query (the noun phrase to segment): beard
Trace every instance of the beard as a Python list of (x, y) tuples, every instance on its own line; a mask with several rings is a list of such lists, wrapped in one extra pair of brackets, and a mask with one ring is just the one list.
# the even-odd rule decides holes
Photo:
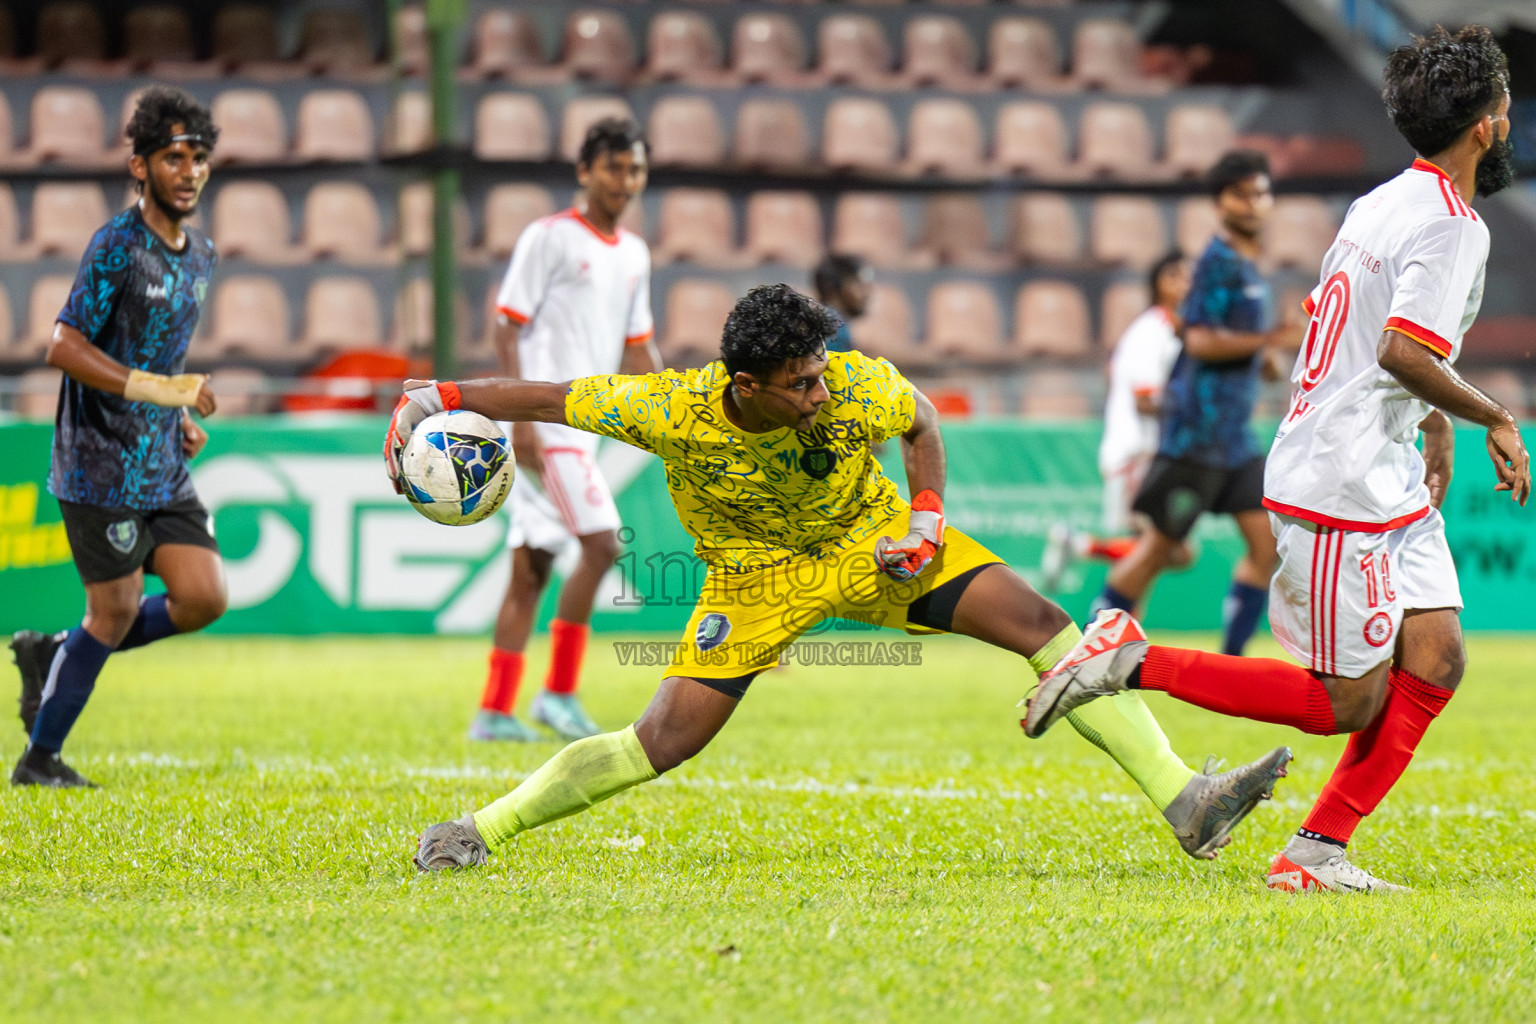
[(174, 223), (190, 217), (196, 212), (196, 200), (191, 209), (184, 211), (175, 206), (173, 201), (163, 197), (152, 178), (146, 182), (146, 195), (160, 210), (164, 215)]
[(1484, 196), (1491, 195), (1505, 189), (1514, 181), (1513, 147), (1508, 136), (1504, 140), (1494, 143), (1480, 161), (1475, 172), (1475, 189), (1477, 194)]

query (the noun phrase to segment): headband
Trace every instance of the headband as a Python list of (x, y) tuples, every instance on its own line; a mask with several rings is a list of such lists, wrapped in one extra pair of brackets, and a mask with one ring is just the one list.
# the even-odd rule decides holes
[(150, 140), (137, 144), (134, 149), (134, 154), (140, 156), (147, 156), (177, 142), (187, 142), (211, 150), (212, 145), (205, 136), (194, 133), (182, 133), (162, 137), (157, 140)]

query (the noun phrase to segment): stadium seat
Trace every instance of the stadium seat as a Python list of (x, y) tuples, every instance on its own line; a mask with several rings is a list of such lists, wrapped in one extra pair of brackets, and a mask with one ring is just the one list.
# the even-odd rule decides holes
[(36, 26), (36, 52), (49, 68), (94, 71), (105, 62), (107, 48), (105, 27), (97, 5), (86, 0), (56, 0), (43, 5), (38, 12)]
[(1029, 372), (1024, 380), (1024, 389), (1020, 399), (1019, 414), (1027, 418), (1068, 420), (1088, 418), (1094, 414), (1093, 404), (1084, 392), (1079, 375), (1067, 370), (1040, 369)]
[(231, 163), (264, 164), (285, 160), (287, 156), (287, 129), (282, 111), (274, 94), (262, 89), (235, 89), (222, 92), (215, 97), (211, 109), (214, 122), (220, 126), (220, 138), (210, 161), (216, 165)]
[(890, 110), (885, 104), (875, 99), (846, 97), (833, 100), (826, 109), (822, 143), (824, 164), (836, 171), (889, 172), (897, 166), (899, 144), (896, 126)]
[(393, 58), (397, 69), (406, 77), (420, 77), (426, 75), (430, 68), (430, 47), (425, 6), (423, 2), (403, 4), (398, 10), (393, 25)]
[(904, 32), (904, 58), (901, 77), (911, 86), (953, 89), (975, 89), (979, 83), (976, 67), (977, 59), (975, 44), (969, 32), (958, 18), (948, 15), (924, 15), (907, 20)]
[(635, 45), (625, 19), (619, 13), (598, 9), (574, 11), (566, 20), (561, 48), (562, 58), (556, 69), (559, 73), (582, 80), (623, 85), (633, 77), (636, 61)]
[(1465, 374), (1469, 382), (1493, 398), (1519, 418), (1527, 414), (1527, 404), (1524, 384), (1519, 373), (1509, 368), (1470, 369)]
[(574, 163), (578, 156), (581, 144), (588, 129), (599, 120), (609, 117), (633, 117), (633, 111), (622, 98), (604, 96), (579, 96), (568, 101), (563, 109), (558, 157)]
[[(857, 255), (879, 268), (914, 267), (916, 254), (910, 245), (900, 200), (892, 192), (844, 192), (839, 195), (834, 206), (829, 249), (833, 252)], [(931, 265), (931, 258), (922, 261), (922, 265)]]
[(4, 93), (0, 93), (0, 169), (18, 166), (28, 161), (26, 155), (15, 148), (14, 120), (11, 106)]
[(644, 69), (646, 78), (659, 82), (681, 82), (695, 84), (712, 84), (719, 81), (723, 73), (723, 47), (712, 23), (700, 13), (689, 11), (664, 11), (653, 16), (648, 27), (647, 57)]
[(646, 127), (650, 145), (650, 162), (657, 167), (677, 166), (699, 168), (719, 166), (724, 161), (725, 143), (723, 131), (713, 102), (702, 96), (666, 96), (657, 100), (652, 106)]
[(550, 128), (541, 100), (533, 94), (497, 91), (484, 94), (476, 109), (473, 143), (474, 155), (481, 160), (543, 161), (551, 156)]
[(253, 67), (259, 70), (275, 68), (281, 58), (279, 47), (275, 9), (271, 5), (256, 3), (234, 3), (221, 6), (213, 19), (213, 60), (227, 71), (244, 70)]
[(814, 196), (807, 192), (766, 190), (752, 193), (746, 203), (744, 256), (752, 262), (777, 262), (808, 269), (818, 261), (822, 253), (823, 226), (820, 209)]
[[(410, 354), (431, 352), (434, 341), (434, 312), (432, 283), (427, 277), (415, 277), (396, 292), (391, 323), (387, 338), (387, 347)], [(470, 314), (467, 297), (456, 288), (453, 297), (454, 339), (471, 339)], [(456, 349), (465, 347), (456, 342)]]
[(1131, 24), (1118, 19), (1089, 18), (1078, 23), (1073, 35), (1072, 78), (1079, 88), (1124, 91), (1133, 91), (1142, 85), (1139, 72), (1141, 44)]
[(275, 183), (267, 181), (232, 181), (220, 187), (214, 198), (212, 213), (211, 236), (222, 258), (242, 258), (261, 263), (290, 263), (304, 258), (304, 254), (291, 244), (291, 222), (288, 202), (283, 192)]
[(482, 251), (494, 260), (508, 259), (523, 229), (535, 220), (553, 213), (555, 209), (554, 201), (546, 190), (540, 186), (531, 184), (504, 184), (493, 187), (487, 194), (483, 216), (483, 237)]
[(214, 292), (209, 335), (198, 350), (199, 357), (223, 357), (238, 353), (258, 359), (275, 361), (293, 358), (299, 354), (290, 343), (289, 307), (285, 292), (277, 280), (263, 275), (235, 275), (223, 279)]
[(1075, 285), (1065, 281), (1040, 280), (1027, 283), (1018, 292), (1015, 298), (1013, 347), (1017, 353), (1025, 355), (1045, 355), (1063, 358), (1079, 358), (1087, 356), (1092, 350), (1088, 304), (1081, 290)]
[(294, 157), (302, 161), (364, 161), (372, 158), (375, 152), (373, 119), (361, 94), (350, 90), (322, 89), (305, 93), (298, 106), (294, 139)]
[(900, 369), (908, 372), (928, 366), (933, 361), (925, 350), (915, 342), (913, 313), (905, 292), (901, 287), (877, 282), (872, 288), (865, 314), (849, 323), (854, 346), (869, 356), (888, 359)]
[(72, 260), (79, 259), (93, 235), (110, 216), (105, 195), (101, 186), (92, 182), (41, 182), (34, 189), (32, 201), (32, 251), (39, 256), (55, 256)]
[(57, 408), (63, 373), (50, 367), (27, 370), (18, 379), (19, 390), (16, 410), (21, 419), (42, 422), (55, 421), (57, 414)]
[(26, 157), (31, 161), (86, 167), (102, 167), (114, 154), (104, 149), (106, 117), (94, 91), (87, 88), (47, 85), (37, 90), (32, 97), (29, 119), (31, 138)]
[(1235, 133), (1230, 116), (1219, 105), (1181, 104), (1170, 111), (1165, 122), (1165, 166), (1174, 176), (1199, 179), (1226, 152), (1234, 146)]
[(1053, 89), (1062, 87), (1061, 60), (1056, 34), (1049, 24), (1038, 18), (1026, 17), (1004, 17), (994, 20), (988, 32), (987, 74), (994, 88)]
[(718, 357), (723, 327), (736, 302), (735, 292), (725, 284), (714, 280), (683, 278), (672, 284), (666, 295), (660, 349), (667, 366), (700, 365)]
[(1151, 130), (1141, 107), (1128, 103), (1100, 102), (1088, 105), (1082, 112), (1079, 130), (1079, 169), (1089, 177), (1134, 181), (1156, 178)]
[(403, 155), (425, 152), (432, 147), (434, 139), (430, 94), (423, 90), (400, 91), (394, 101), (385, 135), (383, 150), (386, 155)]
[(1178, 202), (1175, 215), (1175, 239), (1177, 247), (1188, 257), (1197, 258), (1204, 250), (1220, 226), (1220, 218), (1214, 203), (1204, 196), (1186, 198)]
[(152, 4), (131, 8), (123, 17), (124, 55), (132, 71), (158, 71), (170, 77), (182, 77), (196, 68), (196, 51), (190, 19), (181, 7), (168, 4)]
[(1300, 133), (1284, 141), (1284, 155), (1273, 170), (1276, 177), (1319, 176), (1359, 174), (1366, 167), (1366, 155), (1363, 145), (1356, 139), (1344, 137), (1327, 137)]
[(1326, 201), (1316, 196), (1293, 195), (1278, 197), (1263, 238), (1264, 262), (1272, 267), (1290, 267), (1315, 274), (1327, 250), (1334, 240), (1337, 226), (1333, 212)]
[(774, 13), (748, 13), (737, 19), (733, 31), (731, 72), (742, 83), (758, 83), (787, 86), (801, 84), (805, 81), (806, 43), (795, 22), (787, 16)]
[(311, 73), (329, 76), (353, 76), (370, 70), (375, 62), (375, 51), (369, 39), (368, 26), (362, 15), (354, 11), (336, 10), (311, 10), (304, 15), (299, 48), (299, 60)]
[(253, 367), (219, 367), (217, 376), (218, 413), (220, 417), (261, 415), (271, 412), (273, 403), (269, 388), (272, 382), (268, 375)]
[[(8, 183), (0, 180), (0, 262), (18, 262), (29, 258), (30, 253), (21, 243), (22, 235), (20, 217), (14, 192)], [(0, 286), (0, 294), (5, 290)]]
[(325, 350), (380, 346), (384, 338), (377, 295), (372, 285), (364, 277), (323, 277), (312, 282), (305, 298), (304, 326), (300, 341), (306, 355)]
[(981, 177), (986, 169), (982, 126), (972, 105), (959, 99), (923, 99), (913, 105), (908, 128), (908, 155), (905, 163), (909, 172), (919, 175), (931, 174), (953, 179), (971, 179)]
[(1141, 280), (1124, 280), (1113, 283), (1105, 289), (1101, 300), (1100, 331), (1100, 344), (1105, 352), (1111, 352), (1130, 323), (1151, 305), (1151, 297), (1146, 283)]
[(13, 352), (12, 347), (14, 336), (14, 320), (8, 290), (0, 286), (0, 363), (18, 362), (23, 361), (19, 352)]
[(1065, 193), (1029, 192), (1015, 197), (1010, 206), (1010, 235), (1008, 249), (1016, 258), (1027, 264), (1052, 265), (1070, 265), (1083, 262), (1082, 232), (1071, 200)]
[(928, 293), (927, 301), (925, 350), (935, 358), (947, 356), (970, 361), (995, 362), (1007, 357), (1002, 345), (1002, 319), (996, 296), (988, 285), (973, 281), (949, 281), (935, 284)]
[(653, 261), (659, 265), (679, 260), (716, 267), (738, 262), (735, 250), (735, 215), (729, 195), (720, 189), (672, 188), (662, 196), (657, 228), (657, 243), (653, 252)]
[(478, 78), (514, 78), (526, 71), (542, 68), (545, 62), (537, 28), (529, 12), (502, 7), (491, 7), (482, 11), (475, 20), (468, 73)]
[(892, 72), (892, 53), (883, 28), (876, 18), (862, 14), (837, 14), (823, 18), (818, 27), (818, 55), (817, 73), (826, 85), (849, 85), (868, 88), (888, 87), (894, 83)]
[(799, 106), (792, 100), (746, 99), (738, 106), (733, 154), (735, 162), (743, 168), (781, 171), (803, 169), (810, 163), (809, 130)]
[[(426, 256), (432, 251), (433, 237), (434, 196), (432, 184), (427, 181), (415, 181), (400, 189), (397, 216), (396, 237), (401, 255), (408, 258)], [(453, 218), (455, 250), (463, 254), (469, 248), (472, 232), (470, 215), (467, 205), (462, 198), (457, 198), (453, 208)]]
[(1008, 102), (999, 107), (996, 119), (993, 165), (1002, 173), (1047, 180), (1057, 180), (1070, 175), (1067, 128), (1057, 107), (1050, 103), (1038, 101)]
[(318, 183), (309, 190), (304, 203), (301, 244), (312, 259), (333, 259), (355, 264), (373, 264), (388, 261), (393, 256), (382, 248), (382, 219), (373, 195), (366, 186), (352, 182), (333, 181)]
[(972, 192), (937, 193), (930, 197), (923, 210), (923, 223), (918, 245), (920, 249), (933, 255), (940, 263), (978, 269), (999, 270), (1010, 261), (993, 250), (988, 219), (980, 198)]
[(11, 351), (26, 359), (40, 358), (44, 353), (52, 336), (57, 317), (68, 300), (74, 281), (74, 274), (49, 274), (38, 277), (32, 284), (28, 298), (26, 329)]
[(1093, 260), (1106, 265), (1146, 269), (1168, 250), (1167, 232), (1161, 209), (1156, 200), (1145, 196), (1129, 195), (1108, 195), (1095, 199), (1090, 213), (1089, 250)]

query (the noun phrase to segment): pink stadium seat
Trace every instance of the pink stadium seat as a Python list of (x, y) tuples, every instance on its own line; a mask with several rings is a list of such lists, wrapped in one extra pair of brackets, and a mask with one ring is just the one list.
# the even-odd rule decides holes
[(910, 19), (905, 25), (903, 76), (913, 86), (958, 89), (974, 88), (977, 83), (975, 42), (959, 18), (948, 15), (926, 15)]
[(106, 31), (100, 13), (96, 5), (86, 0), (56, 0), (43, 5), (37, 14), (36, 47), (38, 55), (49, 67), (86, 62), (102, 62), (106, 55)]
[[(432, 348), (434, 337), (434, 313), (432, 284), (426, 277), (412, 278), (396, 295), (388, 340), (388, 347), (410, 353), (424, 352)], [(456, 289), (453, 299), (455, 339), (464, 339), (470, 337), (468, 299)]]
[(1089, 176), (1121, 180), (1147, 180), (1155, 177), (1152, 135), (1145, 115), (1138, 105), (1127, 103), (1100, 102), (1084, 107), (1079, 128), (1079, 168)]
[(892, 53), (880, 22), (871, 16), (859, 14), (837, 14), (823, 18), (818, 27), (818, 73), (827, 84), (882, 87), (892, 84)]
[(549, 158), (551, 151), (550, 128), (542, 104), (537, 96), (528, 93), (493, 92), (483, 95), (476, 109), (473, 148), (476, 157), (483, 160), (541, 161)]
[(676, 81), (701, 84), (714, 83), (722, 75), (723, 47), (712, 23), (700, 13), (688, 11), (663, 11), (652, 17), (648, 29), (646, 77), (654, 81)]
[(0, 92), (0, 168), (16, 166), (26, 162), (25, 154), (16, 150), (14, 142), (14, 120), (11, 106), (4, 94)]
[(822, 252), (823, 227), (821, 213), (814, 196), (807, 192), (769, 190), (754, 192), (749, 198), (746, 206), (744, 255), (753, 262), (777, 262), (807, 269), (816, 263)]
[(986, 168), (982, 127), (975, 111), (969, 103), (956, 99), (923, 99), (913, 106), (909, 123), (907, 168), (910, 172), (921, 175), (931, 174), (954, 179), (981, 178)]
[(933, 195), (925, 205), (919, 247), (935, 256), (940, 263), (979, 269), (999, 269), (1007, 261), (992, 250), (988, 220), (980, 198), (971, 192), (952, 192)]
[(291, 223), (287, 199), (275, 183), (264, 181), (232, 181), (219, 188), (213, 203), (211, 235), (221, 257), (246, 259), (262, 263), (286, 263), (296, 261), (303, 256), (291, 243)]
[(52, 368), (38, 368), (23, 373), (19, 379), (19, 393), (17, 401), (17, 414), (24, 419), (43, 422), (55, 420), (62, 376), (62, 372)]
[(1275, 170), (1275, 176), (1316, 176), (1358, 174), (1366, 166), (1366, 156), (1362, 143), (1352, 138), (1299, 134), (1285, 141), (1283, 156)]
[(1054, 180), (1069, 176), (1068, 131), (1056, 105), (1038, 101), (1022, 101), (1003, 104), (997, 112), (993, 164), (1004, 173)]
[(400, 91), (396, 97), (391, 113), (384, 144), (385, 153), (391, 155), (403, 155), (423, 152), (431, 148), (434, 139), (430, 95), (424, 90)]
[(1216, 105), (1182, 104), (1170, 110), (1165, 123), (1165, 165), (1175, 175), (1187, 178), (1200, 178), (1226, 152), (1234, 146), (1235, 131), (1230, 117), (1224, 109)]
[(873, 286), (865, 314), (849, 323), (854, 345), (867, 355), (888, 359), (903, 370), (924, 367), (932, 362), (927, 352), (917, 344), (914, 335), (914, 317), (904, 289), (891, 284), (877, 283)]
[(737, 164), (748, 169), (796, 170), (805, 168), (810, 162), (809, 131), (799, 106), (792, 100), (746, 99), (738, 108), (733, 156)]
[(360, 277), (325, 277), (312, 281), (305, 300), (304, 327), (300, 342), (307, 351), (378, 346), (384, 338), (377, 295), (367, 279)]
[(1524, 384), (1519, 373), (1509, 368), (1469, 369), (1466, 375), (1470, 383), (1479, 388), (1510, 410), (1517, 416), (1526, 416), (1527, 404)]
[(131, 8), (123, 18), (124, 54), (132, 70), (144, 70), (167, 64), (178, 65), (190, 65), (196, 60), (196, 53), (190, 19), (182, 8), (167, 4), (152, 4)]
[[(400, 189), (396, 232), (400, 254), (409, 257), (425, 256), (431, 252), (433, 241), (434, 196), (431, 182), (416, 181)], [(455, 201), (453, 211), (454, 240), (456, 251), (463, 252), (467, 250), (472, 232), (468, 205), (461, 198)]]
[(14, 326), (14, 320), (8, 291), (0, 287), (0, 362), (21, 361), (21, 353), (12, 349)]
[(368, 70), (375, 62), (375, 53), (369, 38), (367, 24), (362, 15), (354, 11), (334, 10), (313, 10), (304, 15), (298, 58), (312, 73), (331, 76), (355, 75)]
[(282, 111), (274, 94), (262, 89), (233, 89), (219, 93), (212, 103), (211, 113), (221, 132), (218, 144), (211, 159), (214, 164), (241, 163), (253, 164), (274, 163), (287, 159), (287, 128)]
[[(28, 252), (21, 244), (21, 229), (20, 218), (14, 193), (8, 183), (0, 181), (0, 262), (16, 262), (27, 258)], [(0, 293), (4, 292), (4, 288), (0, 288)]]
[(700, 365), (718, 356), (722, 331), (726, 320), (735, 305), (736, 295), (727, 285), (716, 281), (684, 278), (672, 284), (666, 295), (662, 337), (659, 347), (668, 366)]
[(668, 96), (658, 99), (652, 107), (647, 127), (650, 146), (650, 159), (655, 166), (714, 167), (723, 163), (725, 151), (724, 134), (714, 104), (704, 96)]
[(52, 274), (39, 277), (33, 283), (28, 297), (27, 318), (25, 332), (19, 340), (19, 354), (25, 357), (39, 357), (44, 353), (51, 338), (58, 315), (67, 301), (73, 286), (73, 274)]
[(614, 84), (624, 84), (634, 75), (636, 60), (635, 45), (625, 19), (616, 12), (594, 9), (573, 12), (566, 20), (561, 51), (563, 56), (557, 70), (579, 79)]
[(1055, 33), (1049, 24), (1038, 18), (1026, 17), (1002, 17), (993, 22), (988, 34), (988, 53), (987, 72), (992, 83), (999, 88), (1055, 88), (1061, 85), (1061, 58)]
[(946, 356), (975, 361), (996, 361), (1006, 357), (1002, 344), (1002, 318), (996, 297), (988, 285), (971, 281), (950, 281), (934, 285), (928, 294), (924, 347), (935, 357)]
[(586, 132), (595, 122), (608, 117), (633, 117), (633, 112), (625, 101), (617, 97), (595, 96), (579, 96), (568, 101), (563, 110), (558, 156), (572, 163), (576, 160)]
[(311, 188), (305, 199), (301, 244), (312, 259), (335, 259), (351, 263), (375, 263), (390, 258), (382, 249), (382, 223), (380, 212), (371, 192), (365, 186), (352, 182), (322, 182)]
[(732, 72), (741, 82), (787, 85), (799, 84), (805, 79), (806, 51), (805, 41), (794, 21), (785, 15), (769, 13), (749, 13), (739, 17), (734, 26), (732, 48)]
[(1019, 290), (1015, 299), (1013, 348), (1021, 354), (1076, 358), (1086, 356), (1092, 349), (1088, 306), (1081, 290), (1075, 285), (1065, 281), (1042, 280), (1029, 282)]
[(1207, 197), (1191, 197), (1179, 201), (1175, 215), (1175, 239), (1177, 247), (1188, 257), (1197, 257), (1203, 252), (1220, 225), (1220, 217), (1213, 202)]
[(908, 266), (911, 250), (900, 202), (893, 192), (844, 192), (839, 195), (834, 207), (832, 228), (829, 247), (832, 252), (859, 255), (878, 268)]
[(1031, 192), (1016, 197), (1011, 204), (1009, 251), (1019, 260), (1028, 264), (1055, 265), (1069, 265), (1081, 262), (1083, 258), (1083, 239), (1077, 216), (1069, 197), (1061, 193)]
[(100, 185), (93, 183), (42, 182), (37, 185), (32, 198), (32, 248), (36, 255), (78, 259), (95, 232), (109, 217), (105, 195)]
[(529, 12), (494, 6), (482, 11), (476, 18), (469, 71), (479, 78), (510, 78), (527, 71), (543, 68), (545, 61), (536, 26)]
[(294, 139), (294, 156), (300, 161), (365, 161), (374, 156), (374, 129), (372, 117), (362, 95), (351, 90), (321, 89), (311, 91), (304, 95), (298, 106)]
[(240, 352), (259, 359), (280, 360), (298, 355), (290, 343), (289, 308), (283, 288), (275, 279), (261, 275), (235, 275), (224, 279), (214, 292), (211, 314), (211, 330), (199, 353), (206, 356), (225, 356)]
[(1022, 416), (1030, 418), (1060, 420), (1084, 419), (1093, 415), (1093, 408), (1088, 396), (1084, 394), (1077, 374), (1064, 370), (1041, 369), (1031, 371), (1025, 379), (1019, 412)]
[(1161, 210), (1156, 200), (1145, 196), (1125, 195), (1107, 195), (1095, 200), (1090, 213), (1089, 249), (1093, 259), (1102, 264), (1128, 267), (1139, 270), (1147, 268), (1168, 250), (1167, 233)]
[(1096, 89), (1119, 89), (1134, 88), (1139, 77), (1140, 40), (1127, 22), (1114, 19), (1086, 19), (1078, 23), (1073, 40), (1072, 77), (1081, 88)]
[(1337, 231), (1337, 222), (1327, 202), (1316, 196), (1295, 195), (1278, 197), (1263, 240), (1265, 261), (1272, 266), (1291, 267), (1311, 273), (1316, 272)]
[(653, 258), (658, 265), (678, 260), (718, 267), (736, 262), (735, 245), (735, 216), (729, 196), (722, 190), (695, 188), (673, 188), (662, 196), (658, 221), (658, 236)]
[(487, 195), (483, 217), (483, 251), (496, 261), (508, 259), (523, 229), (535, 220), (555, 212), (554, 200), (542, 186), (528, 184), (504, 184), (493, 187)]
[(271, 379), (262, 371), (246, 367), (221, 367), (218, 371), (217, 387), (218, 401), (218, 412), (220, 416), (245, 416), (266, 414), (272, 410), (272, 398), (269, 392)]
[(823, 160), (830, 169), (842, 171), (881, 171), (889, 173), (896, 165), (899, 145), (896, 126), (888, 107), (878, 100), (866, 98), (839, 98), (828, 104), (823, 129)]
[(409, 77), (420, 77), (428, 73), (430, 66), (430, 47), (425, 6), (422, 2), (404, 4), (399, 9), (393, 24), (393, 56), (396, 65), (403, 74)]
[(213, 57), (215, 62), (230, 71), (252, 65), (262, 68), (275, 64), (282, 57), (279, 48), (275, 10), (270, 5), (255, 3), (234, 3), (221, 6), (214, 18), (213, 33)]
[(27, 158), (38, 162), (90, 167), (102, 166), (110, 153), (102, 147), (105, 134), (105, 114), (93, 90), (86, 88), (63, 86), (45, 86), (34, 92), (30, 110), (31, 141)]
[(1131, 322), (1151, 305), (1151, 298), (1146, 282), (1137, 279), (1116, 282), (1105, 289), (1101, 300), (1100, 333), (1100, 345), (1106, 352), (1111, 351)]

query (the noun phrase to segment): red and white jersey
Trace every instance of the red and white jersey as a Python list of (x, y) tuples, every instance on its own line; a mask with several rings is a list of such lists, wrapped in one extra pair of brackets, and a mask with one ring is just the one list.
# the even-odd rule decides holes
[(1135, 318), (1118, 340), (1108, 366), (1109, 380), (1105, 411), (1105, 428), (1099, 451), (1099, 468), (1104, 475), (1116, 473), (1132, 461), (1153, 456), (1159, 445), (1160, 424), (1157, 415), (1142, 415), (1136, 408), (1136, 396), (1161, 394), (1182, 346), (1172, 315), (1161, 306), (1153, 306)]
[(1320, 282), (1303, 305), (1311, 320), (1291, 378), (1295, 387), (1289, 412), (1279, 428), (1266, 464), (1264, 505), (1271, 510), (1335, 528), (1362, 531), (1390, 531), (1426, 515), (1430, 508), (1422, 458), (1415, 446), (1419, 425), (1433, 407), (1414, 397), (1377, 364), (1377, 345), (1384, 331), (1397, 331), (1453, 362), (1481, 304), (1489, 242), (1488, 228), (1458, 194), (1449, 178), (1433, 164), (1417, 159), (1409, 169), (1354, 202), (1323, 262)]

